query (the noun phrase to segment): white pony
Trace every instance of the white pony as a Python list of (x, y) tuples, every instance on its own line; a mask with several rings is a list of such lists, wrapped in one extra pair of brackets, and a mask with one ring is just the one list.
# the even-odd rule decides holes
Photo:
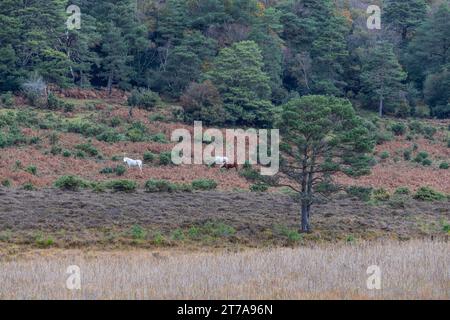
[(222, 157), (219, 156), (215, 157), (215, 159), (214, 164), (221, 165), (228, 164), (229, 162), (229, 158), (227, 157)]
[(135, 160), (125, 157), (124, 160), (124, 164), (125, 162), (128, 166), (128, 168), (139, 167), (139, 168), (142, 173), (143, 163), (141, 160)]

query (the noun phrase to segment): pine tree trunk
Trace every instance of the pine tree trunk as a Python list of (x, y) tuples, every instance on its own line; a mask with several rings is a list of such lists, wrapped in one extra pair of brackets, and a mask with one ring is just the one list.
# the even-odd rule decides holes
[(379, 116), (382, 117), (383, 117), (383, 109), (384, 105), (383, 107), (384, 102), (383, 97), (380, 98), (379, 111)]
[(306, 202), (302, 201), (301, 212), (301, 231), (307, 233), (311, 232), (310, 231), (310, 204), (309, 206)]
[(111, 96), (112, 92), (112, 88), (113, 76), (112, 72), (111, 72), (108, 77), (108, 82), (107, 87), (109, 96)]

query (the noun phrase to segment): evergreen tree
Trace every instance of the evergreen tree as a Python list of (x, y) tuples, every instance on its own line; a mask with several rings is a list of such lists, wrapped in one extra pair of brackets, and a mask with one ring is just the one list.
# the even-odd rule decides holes
[(404, 86), (402, 82), (406, 79), (406, 75), (398, 61), (396, 56), (393, 51), (393, 46), (387, 42), (383, 42), (370, 49), (362, 51), (361, 57), (362, 55), (363, 64), (361, 76), (362, 94), (369, 98), (369, 101), (378, 101), (378, 105), (379, 115), (383, 117), (386, 101), (394, 102), (398, 102), (400, 93), (404, 90)]
[(89, 86), (91, 77), (91, 69), (99, 64), (99, 58), (95, 48), (96, 45), (101, 39), (97, 29), (97, 19), (89, 13), (93, 8), (89, 1), (85, 0), (75, 0), (70, 3), (76, 5), (82, 10), (82, 22), (81, 29), (66, 30), (65, 34), (62, 40), (63, 45), (62, 49), (70, 62), (70, 74), (73, 84), (76, 84), (82, 87)]
[[(344, 18), (338, 13), (330, 0), (319, 1), (309, 0), (293, 1), (284, 2), (278, 7), (284, 12), (281, 21), (284, 27), (283, 38), (288, 45), (291, 55), (287, 62), (285, 82), (287, 86), (302, 93), (315, 93), (341, 95), (345, 86), (343, 75), (343, 66), (348, 56), (346, 38), (349, 30), (348, 25)], [(299, 83), (299, 79), (305, 80)], [(296, 83), (290, 83), (293, 79)]]
[(333, 176), (339, 172), (353, 176), (368, 174), (370, 170), (369, 164), (371, 159), (369, 155), (374, 146), (374, 142), (363, 122), (356, 114), (349, 100), (326, 96), (305, 96), (298, 99), (293, 99), (283, 106), (279, 127), (282, 128), (282, 141), (289, 146), (282, 162), (282, 172), (296, 183), (290, 187), (299, 193), (301, 202), (301, 231), (306, 232), (311, 232), (310, 219), (313, 204), (321, 200), (321, 196), (326, 191), (333, 191)]
[(386, 0), (384, 8), (384, 15), (387, 24), (393, 27), (396, 31), (400, 33), (403, 41), (407, 40), (407, 38), (411, 36), (417, 27), (422, 23), (426, 16), (427, 12), (427, 3), (423, 0), (410, 0), (406, 1), (402, 0)]
[(258, 44), (262, 51), (263, 59), (265, 62), (263, 70), (270, 78), (270, 84), (274, 100), (279, 102), (280, 97), (278, 97), (280, 93), (282, 85), (283, 59), (283, 54), (282, 50), (283, 46), (283, 42), (279, 35), (282, 31), (283, 26), (280, 22), (281, 12), (273, 8), (269, 8), (263, 10), (253, 26), (249, 39), (254, 41)]
[(438, 118), (450, 118), (450, 65), (449, 67), (445, 67), (439, 72), (429, 75), (426, 80), (424, 86), (424, 93), (425, 101), (430, 107), (431, 111), (431, 115)]
[(116, 27), (112, 22), (107, 29), (107, 32), (103, 35), (101, 53), (102, 51), (103, 57), (101, 63), (101, 71), (100, 76), (106, 79), (108, 92), (111, 94), (113, 84), (117, 83), (121, 87), (126, 89), (129, 85), (129, 81), (132, 70), (129, 63), (132, 61), (132, 57), (129, 53), (129, 49), (126, 42), (123, 39), (123, 35), (121, 29)]
[(256, 43), (252, 41), (245, 41), (233, 44), (230, 48), (226, 48), (221, 51), (215, 61), (213, 69), (207, 73), (207, 77), (211, 80), (218, 89), (222, 96), (225, 108), (228, 114), (228, 122), (236, 124), (263, 126), (270, 124), (272, 120), (271, 111), (272, 105), (269, 99), (271, 94), (270, 85), (270, 79), (263, 71), (264, 66), (261, 51)]
[(412, 40), (409, 46), (408, 55), (406, 59), (410, 79), (416, 82), (418, 88), (422, 88), (425, 78), (430, 74), (438, 72), (445, 66), (450, 63), (450, 8), (448, 4), (444, 3), (429, 17), (425, 21), (417, 30), (416, 35)]
[(179, 45), (172, 49), (169, 54), (166, 65), (161, 70), (160, 74), (154, 79), (153, 83), (160, 82), (161, 89), (175, 97), (179, 97), (188, 85), (192, 82), (197, 82), (201, 76), (205, 66), (211, 64), (216, 54), (216, 49), (217, 43), (212, 39), (204, 37), (199, 31), (186, 32)]

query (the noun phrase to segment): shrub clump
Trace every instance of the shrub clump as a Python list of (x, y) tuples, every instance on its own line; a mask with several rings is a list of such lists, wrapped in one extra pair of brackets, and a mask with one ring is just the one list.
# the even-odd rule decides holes
[(446, 199), (446, 196), (428, 187), (421, 187), (416, 193), (413, 198), (422, 201), (431, 201), (429, 202), (436, 201), (442, 201)]
[(89, 187), (89, 183), (82, 179), (78, 177), (68, 175), (70, 176), (63, 176), (56, 180), (54, 184), (57, 188), (65, 190), (73, 191), (77, 191), (81, 189), (84, 189)]
[(404, 187), (400, 187), (396, 189), (394, 193), (396, 195), (409, 195), (411, 193), (409, 189), (410, 188)]
[(388, 151), (384, 151), (380, 154), (380, 158), (383, 160), (384, 160), (388, 159), (390, 157), (390, 153)]
[(133, 181), (129, 180), (113, 180), (105, 183), (105, 187), (114, 191), (115, 192), (126, 192), (130, 193), (135, 191), (137, 187), (137, 183)]
[(109, 167), (107, 167), (103, 168), (100, 172), (102, 174), (114, 174), (114, 172), (117, 176), (121, 176), (125, 174), (126, 170), (126, 169), (123, 165), (119, 165), (113, 168)]
[(132, 107), (137, 107), (142, 108), (148, 110), (150, 110), (154, 108), (160, 104), (161, 100), (158, 94), (158, 93), (145, 89), (136, 89), (131, 92), (131, 96), (128, 99), (128, 105)]
[(386, 201), (390, 199), (390, 195), (385, 189), (381, 188), (379, 189), (374, 190), (372, 196), (374, 200), (381, 201)]
[(177, 185), (165, 180), (156, 180), (152, 179), (147, 181), (145, 185), (145, 189), (146, 191), (151, 193), (162, 192), (167, 192), (171, 193), (177, 191)]
[(391, 128), (392, 132), (397, 136), (401, 136), (405, 134), (407, 129), (405, 125), (404, 124), (399, 122), (400, 123), (395, 123)]
[(89, 142), (89, 143), (80, 144), (75, 146), (75, 149), (79, 150), (84, 152), (90, 156), (98, 156), (99, 154), (98, 150)]
[(357, 198), (363, 201), (367, 201), (366, 202), (370, 200), (373, 189), (369, 187), (351, 186), (346, 189), (347, 194), (348, 194)]
[(153, 153), (149, 151), (148, 151), (144, 153), (144, 162), (148, 163), (152, 163), (156, 158), (156, 155)]
[(262, 182), (257, 182), (259, 183), (252, 184), (250, 187), (250, 191), (255, 192), (266, 192), (269, 188), (270, 187), (266, 184)]
[(446, 170), (450, 168), (450, 166), (448, 162), (442, 162), (439, 167), (441, 169)]
[(162, 152), (159, 156), (159, 164), (163, 166), (167, 166), (171, 164), (172, 163), (171, 152)]
[(209, 179), (197, 179), (199, 180), (195, 180), (192, 182), (192, 186), (194, 190), (211, 190), (216, 189), (218, 185), (216, 181)]

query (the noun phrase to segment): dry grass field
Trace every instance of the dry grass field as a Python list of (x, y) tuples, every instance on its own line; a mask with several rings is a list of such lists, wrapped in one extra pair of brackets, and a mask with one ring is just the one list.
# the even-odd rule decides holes
[[(0, 261), (0, 299), (450, 299), (450, 248), (448, 243), (423, 241), (391, 242), (366, 242), (355, 245), (332, 245), (294, 248), (251, 249), (238, 252), (226, 252), (222, 250), (207, 252), (183, 252), (171, 250), (158, 251), (99, 252), (50, 250), (36, 251), (17, 257), (3, 257)], [(66, 288), (67, 268), (71, 265), (78, 265), (81, 269), (81, 291), (71, 291)], [(381, 290), (368, 290), (366, 283), (368, 276), (366, 272), (370, 265), (378, 265), (381, 269)]]

